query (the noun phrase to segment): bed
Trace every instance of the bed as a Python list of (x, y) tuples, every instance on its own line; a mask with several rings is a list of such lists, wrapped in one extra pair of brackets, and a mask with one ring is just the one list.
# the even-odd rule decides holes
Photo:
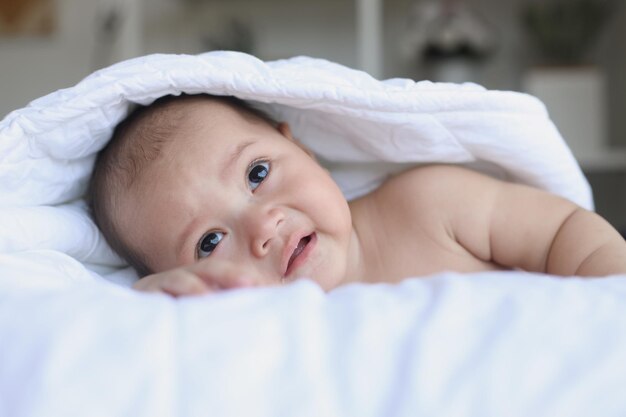
[(0, 122), (0, 416), (367, 416), (622, 416), (626, 411), (626, 275), (599, 279), (563, 278), (517, 271), (459, 274), (451, 272), (408, 279), (397, 285), (348, 285), (326, 294), (311, 281), (301, 280), (283, 287), (235, 290), (209, 296), (174, 299), (167, 296), (139, 293), (128, 288), (137, 275), (110, 249), (91, 220), (82, 199), (95, 156), (134, 103), (146, 104), (165, 94), (196, 93), (228, 94), (251, 101), (278, 119), (288, 121), (297, 135), (325, 163), (349, 199), (372, 190), (391, 173), (413, 164), (438, 162), (461, 164), (492, 175), (555, 192), (587, 208), (594, 208), (589, 184), (540, 101), (522, 93), (486, 90), (474, 84), (442, 84), (396, 79), (379, 81), (364, 73), (328, 61), (302, 57), (266, 63), (246, 54), (221, 51), (197, 55), (152, 55), (126, 61), (94, 73), (75, 86), (49, 94), (10, 114)]

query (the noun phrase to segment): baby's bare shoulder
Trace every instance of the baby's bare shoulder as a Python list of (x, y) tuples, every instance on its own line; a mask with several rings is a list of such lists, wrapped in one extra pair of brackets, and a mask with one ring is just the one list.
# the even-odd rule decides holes
[(434, 181), (438, 182), (442, 181), (456, 181), (467, 178), (469, 175), (475, 179), (480, 178), (486, 178), (485, 175), (471, 169), (467, 168), (462, 165), (444, 164), (428, 164), (414, 167), (402, 172), (391, 178), (395, 180), (403, 180), (418, 181), (423, 185), (429, 182)]
[(409, 169), (387, 180), (378, 190), (379, 196), (390, 199), (428, 206), (433, 205), (440, 207), (442, 203), (451, 203), (472, 195), (479, 189), (488, 189), (499, 185), (498, 181), (484, 175), (461, 166), (449, 165), (426, 165)]

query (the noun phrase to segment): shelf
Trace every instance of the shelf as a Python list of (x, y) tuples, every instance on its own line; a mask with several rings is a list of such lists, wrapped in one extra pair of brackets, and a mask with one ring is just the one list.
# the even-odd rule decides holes
[(609, 148), (595, 152), (586, 153), (582, 155), (575, 155), (580, 165), (584, 171), (591, 172), (626, 172), (626, 147), (621, 147), (619, 148)]

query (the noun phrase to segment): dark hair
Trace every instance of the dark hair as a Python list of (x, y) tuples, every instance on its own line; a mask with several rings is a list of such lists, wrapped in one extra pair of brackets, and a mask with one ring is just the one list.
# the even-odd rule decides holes
[(138, 273), (141, 277), (153, 273), (144, 257), (121, 238), (120, 232), (114, 219), (119, 215), (117, 197), (120, 191), (130, 189), (145, 165), (159, 157), (163, 144), (169, 141), (186, 117), (186, 108), (182, 104), (200, 100), (210, 100), (224, 104), (234, 109), (248, 119), (276, 125), (274, 121), (262, 111), (239, 99), (231, 96), (193, 95), (184, 94), (179, 96), (164, 96), (147, 106), (138, 106), (116, 127), (110, 140), (97, 156), (87, 192), (86, 198), (92, 218), (113, 250), (128, 262)]

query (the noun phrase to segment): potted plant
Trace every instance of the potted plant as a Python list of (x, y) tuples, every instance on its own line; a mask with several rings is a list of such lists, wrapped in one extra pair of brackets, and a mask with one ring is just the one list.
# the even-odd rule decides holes
[(609, 19), (619, 5), (618, 0), (532, 0), (524, 5), (522, 13), (522, 21), (533, 43), (537, 48), (542, 61), (549, 64), (564, 65), (577, 65), (583, 63), (589, 59), (589, 52)]

